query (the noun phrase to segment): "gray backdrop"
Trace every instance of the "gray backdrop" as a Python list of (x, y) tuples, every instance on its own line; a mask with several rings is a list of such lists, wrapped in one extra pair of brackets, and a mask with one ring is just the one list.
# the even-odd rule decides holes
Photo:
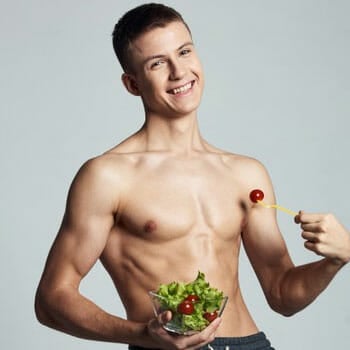
[[(120, 82), (121, 71), (113, 54), (110, 35), (116, 20), (127, 10), (142, 1), (41, 0), (1, 1), (0, 18), (1, 56), (0, 150), (1, 154), (0, 210), (1, 268), (0, 349), (125, 349), (125, 345), (96, 343), (71, 337), (43, 327), (36, 322), (33, 311), (33, 297), (47, 254), (61, 221), (68, 187), (75, 173), (85, 160), (102, 152), (120, 141), (141, 126), (143, 119), (140, 101), (125, 91)], [(217, 146), (234, 152), (248, 154), (261, 160), (270, 171), (279, 203), (297, 210), (301, 208), (311, 211), (332, 211), (349, 227), (348, 205), (350, 172), (348, 160), (349, 143), (350, 51), (350, 1), (320, 0), (210, 1), (167, 1), (182, 13), (192, 29), (206, 72), (206, 89), (200, 113), (200, 123), (203, 135)], [(346, 348), (350, 344), (349, 267), (345, 267), (336, 277), (329, 288), (308, 308), (291, 318), (285, 318), (268, 309), (256, 278), (242, 253), (241, 280), (244, 297), (260, 328), (266, 332), (277, 349), (289, 350)], [(82, 292), (113, 314), (124, 315), (122, 306), (109, 278), (98, 264), (82, 284)], [(298, 229), (289, 216), (282, 213), (279, 217), (281, 227), (295, 263), (301, 264), (318, 258), (303, 248)]]

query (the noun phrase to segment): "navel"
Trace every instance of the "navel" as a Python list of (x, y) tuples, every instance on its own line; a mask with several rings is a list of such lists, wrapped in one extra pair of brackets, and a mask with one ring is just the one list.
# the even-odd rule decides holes
[(153, 220), (149, 220), (145, 223), (144, 227), (144, 231), (147, 233), (151, 233), (156, 230), (157, 226), (155, 222)]

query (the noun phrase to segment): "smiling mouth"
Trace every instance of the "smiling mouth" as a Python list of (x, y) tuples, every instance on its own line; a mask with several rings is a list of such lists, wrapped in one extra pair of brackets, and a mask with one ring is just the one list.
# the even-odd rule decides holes
[(185, 85), (169, 90), (166, 92), (175, 95), (186, 92), (192, 88), (195, 82), (194, 80), (190, 82), (185, 84)]

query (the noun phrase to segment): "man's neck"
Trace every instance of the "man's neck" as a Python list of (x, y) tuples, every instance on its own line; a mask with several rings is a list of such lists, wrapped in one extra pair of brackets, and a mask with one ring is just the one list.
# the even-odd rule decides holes
[(185, 117), (172, 119), (160, 117), (154, 115), (146, 117), (146, 120), (139, 133), (145, 144), (145, 148), (149, 151), (165, 151), (177, 153), (188, 154), (198, 151), (202, 151), (206, 149), (206, 141), (201, 137), (198, 125), (197, 116), (194, 114)]

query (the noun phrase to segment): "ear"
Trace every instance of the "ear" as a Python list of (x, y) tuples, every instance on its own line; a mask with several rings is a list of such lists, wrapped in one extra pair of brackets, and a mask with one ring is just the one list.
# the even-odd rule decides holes
[(130, 93), (133, 95), (138, 96), (140, 96), (140, 93), (135, 79), (133, 75), (127, 73), (123, 73), (121, 78), (123, 83), (125, 87), (128, 91)]

